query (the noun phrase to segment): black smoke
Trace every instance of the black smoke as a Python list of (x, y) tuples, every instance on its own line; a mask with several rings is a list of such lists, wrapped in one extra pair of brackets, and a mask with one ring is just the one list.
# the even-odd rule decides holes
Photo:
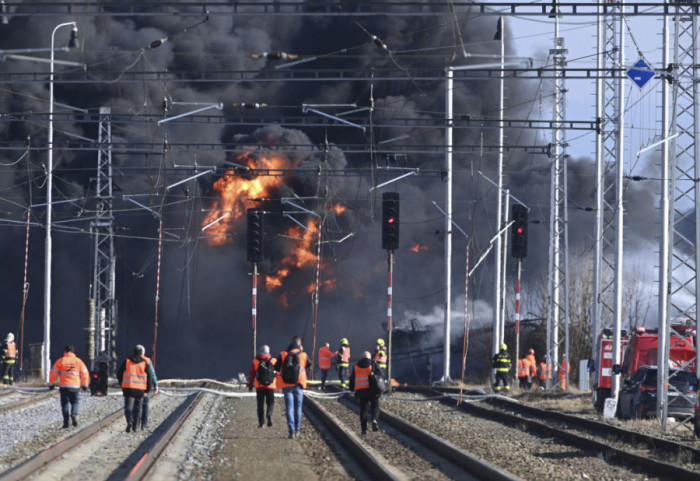
[[(246, 371), (253, 352), (251, 329), (251, 265), (245, 260), (245, 218), (232, 222), (229, 244), (211, 247), (201, 229), (205, 213), (218, 199), (212, 174), (167, 191), (165, 187), (196, 172), (175, 168), (180, 165), (226, 168), (243, 152), (273, 150), (307, 174), (284, 177), (268, 200), (246, 204), (266, 210), (265, 260), (260, 266), (262, 276), (276, 273), (296, 241), (281, 236), (293, 223), (279, 199), (299, 197), (299, 205), (324, 214), (322, 282), (334, 280), (332, 287), (321, 288), (317, 306), (307, 288), (315, 279), (315, 265), (292, 271), (280, 290), (258, 289), (258, 345), (268, 343), (275, 352), (285, 348), (292, 335), (301, 335), (307, 351), (329, 340), (335, 349), (341, 336), (349, 338), (355, 354), (373, 348), (376, 337), (386, 337), (388, 256), (380, 246), (380, 200), (382, 191), (399, 191), (401, 198), (401, 247), (394, 253), (393, 322), (404, 328), (416, 319), (436, 333), (433, 345), (440, 345), (444, 304), (444, 219), (432, 202), (444, 206), (444, 157), (440, 147), (444, 142), (444, 80), (424, 78), (423, 72), (440, 72), (447, 66), (481, 62), (485, 58), (462, 53), (499, 56), (495, 17), (474, 17), (459, 8), (454, 16), (292, 16), (191, 17), (165, 16), (76, 18), (83, 46), (76, 51), (56, 53), (56, 58), (86, 63), (86, 76), (80, 68), (56, 65), (56, 113), (64, 116), (55, 122), (55, 199), (79, 199), (56, 206), (54, 221), (88, 218), (94, 211), (96, 151), (75, 149), (76, 138), (97, 139), (95, 116), (101, 106), (132, 119), (112, 125), (114, 144), (152, 146), (114, 154), (118, 321), (117, 354), (124, 357), (135, 343), (152, 346), (155, 333), (158, 212), (165, 228), (158, 316), (157, 365), (160, 377), (231, 377)], [(0, 73), (33, 73), (46, 81), (7, 82), (1, 92), (0, 142), (15, 147), (3, 151), (1, 160), (2, 276), (3, 329), (18, 331), (21, 308), (26, 208), (45, 201), (48, 94), (48, 65), (9, 59), (0, 63)], [(496, 189), (477, 172), (496, 180), (497, 157), (495, 147), (499, 134), (491, 122), (483, 128), (455, 128), (455, 146), (467, 152), (454, 155), (454, 220), (469, 234), (473, 261), (486, 250), (495, 231)], [(82, 346), (93, 262), (89, 220), (55, 227), (53, 254), (52, 358), (58, 357), (64, 344)], [(531, 228), (525, 276), (538, 277), (546, 266), (551, 158), (512, 149), (505, 155), (505, 185), (532, 209), (530, 219), (544, 222)], [(591, 246), (593, 234), (595, 183), (593, 160), (582, 158), (569, 160), (570, 238), (573, 245)], [(30, 284), (25, 325), (25, 345), (42, 341), (44, 207), (31, 209), (28, 280)], [(454, 107), (456, 122), (498, 119), (498, 80), (485, 78), (455, 81)], [(328, 121), (325, 126), (289, 127), (275, 120), (302, 115), (302, 104), (350, 104), (372, 108), (372, 129), (362, 130)], [(49, 48), (53, 27), (73, 17), (17, 17), (1, 27), (1, 49)], [(284, 72), (283, 61), (252, 57), (263, 52), (287, 52), (305, 60), (294, 67), (308, 72), (344, 70), (366, 81), (261, 81), (257, 72)], [(460, 346), (464, 295), (465, 238), (453, 230), (453, 335)], [(206, 103), (224, 105), (205, 113), (228, 118), (265, 118), (264, 125), (198, 125), (174, 122), (157, 125), (156, 119), (191, 111)], [(477, 306), (473, 323), (488, 326), (493, 287), (491, 254), (470, 282), (470, 302)], [(507, 80), (506, 118), (525, 118), (538, 86), (525, 80)], [(649, 213), (654, 197), (648, 190), (629, 185), (629, 203)], [(543, 135), (508, 129), (506, 145), (541, 145)], [(221, 74), (227, 81), (209, 82), (157, 80), (165, 72), (183, 73), (183, 78)], [(394, 177), (386, 168), (418, 168), (420, 173), (379, 189), (370, 188)], [(396, 119), (433, 122), (434, 128), (399, 126)], [(230, 149), (186, 149), (180, 143), (213, 145)], [(88, 110), (92, 122), (79, 122), (81, 113), (63, 105)], [(250, 111), (234, 105), (257, 102), (268, 106)], [(224, 73), (244, 70), (252, 72), (240, 81)], [(396, 146), (395, 153), (377, 154), (377, 145)], [(57, 31), (57, 44), (67, 41), (70, 28)], [(406, 80), (371, 80), (389, 72)], [(134, 195), (148, 210), (124, 200), (123, 195)], [(341, 215), (329, 211), (334, 204), (347, 208)], [(295, 214), (305, 224), (311, 217)]]

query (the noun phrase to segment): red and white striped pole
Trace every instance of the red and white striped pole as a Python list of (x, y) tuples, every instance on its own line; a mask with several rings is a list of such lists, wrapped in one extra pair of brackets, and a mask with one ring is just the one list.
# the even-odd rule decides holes
[(160, 279), (161, 270), (162, 248), (162, 231), (163, 223), (162, 225), (162, 218), (159, 222), (159, 235), (158, 248), (157, 271), (156, 285), (155, 306), (154, 338), (153, 345), (153, 362), (154, 368), (156, 365), (156, 352), (157, 344), (158, 322), (159, 301)]
[(253, 350), (252, 357), (256, 357), (257, 341), (257, 287), (258, 269), (257, 262), (253, 262), (253, 267), (252, 292), (252, 322), (253, 344)]
[(466, 261), (465, 284), (464, 318), (463, 348), (461, 381), (460, 386), (460, 404), (462, 401), (462, 394), (464, 383), (466, 364), (466, 360), (468, 345), (468, 331), (469, 327), (468, 308), (468, 297), (469, 275), (469, 254), (470, 252), (468, 243), (467, 242), (466, 251)]
[(387, 332), (388, 330), (387, 338), (388, 342), (387, 343), (387, 377), (389, 392), (392, 392), (391, 376), (392, 354), (392, 344), (393, 316), (392, 312), (393, 298), (393, 250), (388, 250), (388, 262), (389, 264), (388, 269), (387, 310)]
[(313, 336), (311, 359), (311, 368), (310, 379), (314, 380), (316, 346), (319, 296), (320, 284), (321, 256), (322, 225), (322, 221), (319, 220), (318, 225), (317, 247), (316, 256), (315, 290), (314, 299), (314, 313)]
[(516, 281), (515, 304), (515, 325), (516, 347), (516, 365), (520, 358), (519, 353), (520, 320), (521, 302), (520, 303), (521, 289), (521, 263), (522, 259), (518, 257), (517, 262), (517, 276)]

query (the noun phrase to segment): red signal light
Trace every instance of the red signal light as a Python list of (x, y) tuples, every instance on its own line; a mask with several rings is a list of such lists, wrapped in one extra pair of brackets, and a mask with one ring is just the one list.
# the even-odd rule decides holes
[(524, 229), (522, 227), (518, 227), (517, 230), (517, 234), (522, 234), (524, 233)]
[(395, 219), (394, 217), (390, 217), (387, 219), (387, 223), (389, 224), (393, 224), (395, 223)]

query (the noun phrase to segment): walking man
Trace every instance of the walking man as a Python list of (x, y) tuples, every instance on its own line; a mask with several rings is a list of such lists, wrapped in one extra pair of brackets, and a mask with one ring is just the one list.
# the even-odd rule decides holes
[(131, 356), (124, 361), (117, 372), (117, 378), (122, 388), (124, 399), (124, 412), (127, 423), (126, 432), (136, 432), (137, 428), (137, 423), (141, 418), (142, 405), (144, 397), (151, 390), (152, 384), (151, 370), (148, 369), (147, 362), (142, 356), (140, 346), (136, 346)]
[(59, 384), (60, 400), (63, 418), (63, 428), (69, 428), (69, 418), (73, 426), (78, 426), (77, 418), (79, 411), (79, 390), (87, 391), (90, 380), (88, 370), (84, 362), (75, 355), (73, 345), (67, 345), (64, 350), (64, 356), (56, 361), (51, 370), (49, 378), (49, 389), (52, 390), (55, 388), (54, 384), (58, 378)]
[(304, 391), (307, 385), (307, 377), (306, 368), (309, 367), (307, 355), (303, 350), (300, 337), (294, 336), (291, 341), (290, 345), (286, 351), (281, 351), (275, 369), (279, 371), (280, 375), (277, 380), (277, 386), (283, 389), (287, 421), (289, 432), (289, 439), (297, 439), (300, 435), (300, 428), (301, 422)]
[(321, 390), (325, 391), (325, 384), (331, 367), (332, 361), (333, 353), (330, 349), (330, 343), (326, 341), (324, 345), (319, 350), (319, 367), (321, 371)]
[[(157, 394), (159, 390), (157, 378), (153, 364), (150, 358), (144, 355), (145, 353), (145, 348), (141, 345), (137, 345), (136, 347), (140, 352), (142, 358), (147, 362), (147, 368), (150, 372), (153, 384), (153, 395)], [(147, 392), (143, 399), (142, 405), (141, 422), (141, 429), (143, 430), (147, 428), (149, 417), (149, 400), (151, 396)]]
[[(274, 395), (276, 387), (276, 371), (274, 365), (276, 360), (271, 357), (268, 345), (262, 345), (258, 354), (253, 360), (249, 373), (248, 387), (251, 392), (255, 386), (256, 391), (257, 411), (259, 424), (259, 428), (263, 427), (266, 419), (268, 428), (272, 426), (272, 417), (274, 409)], [(267, 408), (267, 413), (265, 413), (265, 405)]]
[(367, 415), (367, 407), (371, 406), (372, 431), (378, 431), (379, 404), (379, 400), (381, 393), (371, 388), (370, 377), (374, 375), (375, 366), (371, 360), (372, 357), (369, 351), (364, 351), (361, 359), (353, 368), (349, 382), (349, 389), (355, 392), (355, 396), (360, 405), (360, 418), (362, 435), (366, 435), (368, 422)]

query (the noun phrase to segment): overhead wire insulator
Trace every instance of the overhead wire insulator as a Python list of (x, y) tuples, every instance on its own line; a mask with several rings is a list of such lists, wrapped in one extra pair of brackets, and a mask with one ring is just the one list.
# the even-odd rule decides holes
[(252, 109), (257, 109), (265, 107), (269, 106), (267, 105), (269, 104), (255, 102), (253, 103), (248, 102), (248, 103), (244, 102), (242, 103), (234, 103), (233, 105), (234, 107)]

